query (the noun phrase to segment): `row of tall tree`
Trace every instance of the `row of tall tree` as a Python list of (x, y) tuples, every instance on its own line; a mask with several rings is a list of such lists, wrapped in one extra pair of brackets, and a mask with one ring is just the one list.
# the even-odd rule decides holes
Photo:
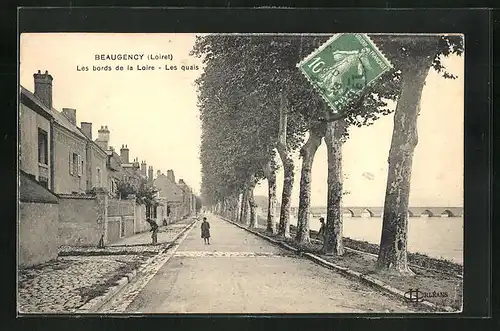
[[(417, 125), (422, 89), (431, 66), (446, 78), (456, 78), (446, 71), (441, 62), (442, 57), (452, 54), (461, 55), (463, 51), (462, 36), (436, 35), (370, 35), (372, 39), (392, 62), (395, 67), (375, 84), (367, 88), (361, 97), (351, 102), (346, 108), (348, 115), (341, 119), (333, 118), (327, 105), (295, 65), (328, 39), (326, 35), (228, 35), (214, 34), (198, 37), (191, 54), (203, 58), (204, 72), (197, 81), (198, 91), (198, 103), (202, 125), (202, 137), (200, 155), (202, 166), (202, 195), (205, 205), (214, 207), (220, 213), (253, 227), (256, 223), (256, 208), (253, 191), (259, 180), (268, 180), (268, 200), (267, 233), (290, 238), (290, 213), (291, 195), (298, 171), (293, 156), (298, 151), (302, 159), (297, 229), (295, 240), (301, 244), (310, 242), (309, 226), (312, 165), (316, 151), (324, 139), (327, 148), (328, 178), (326, 235), (323, 249), (325, 253), (340, 255), (344, 253), (342, 238), (342, 145), (349, 137), (349, 129), (354, 126), (360, 127), (373, 124), (377, 119), (392, 112), (387, 102), (396, 102), (393, 135), (388, 157), (389, 167), (378, 266), (379, 270), (391, 270), (401, 273), (411, 273), (407, 263), (406, 243), (408, 207), (413, 151), (418, 142)], [(280, 165), (283, 169), (284, 178), (279, 215), (275, 215), (276, 205), (276, 173)], [(279, 216), (278, 229), (274, 226)]]

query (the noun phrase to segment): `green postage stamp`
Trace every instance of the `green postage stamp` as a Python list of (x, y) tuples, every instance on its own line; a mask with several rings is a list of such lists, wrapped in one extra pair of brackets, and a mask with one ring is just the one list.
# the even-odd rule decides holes
[(391, 64), (367, 35), (360, 33), (345, 33), (335, 35), (315, 51), (296, 65), (319, 92), (336, 115), (342, 115), (343, 109), (349, 102), (353, 100), (384, 73), (392, 68)]

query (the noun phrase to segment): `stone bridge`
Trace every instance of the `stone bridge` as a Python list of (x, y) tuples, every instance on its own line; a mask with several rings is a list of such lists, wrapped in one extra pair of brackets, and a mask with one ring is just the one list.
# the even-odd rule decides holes
[[(409, 207), (409, 217), (463, 217), (463, 207)], [(344, 216), (357, 217), (381, 217), (383, 213), (383, 207), (343, 207), (342, 209)], [(311, 213), (313, 217), (326, 216), (326, 207), (319, 208), (311, 207)], [(293, 216), (298, 214), (298, 207), (293, 207), (291, 211)]]

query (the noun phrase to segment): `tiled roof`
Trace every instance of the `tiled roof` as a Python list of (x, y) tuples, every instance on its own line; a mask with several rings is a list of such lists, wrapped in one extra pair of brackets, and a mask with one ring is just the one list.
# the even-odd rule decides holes
[(43, 109), (52, 116), (54, 117), (56, 123), (60, 125), (73, 133), (79, 137), (83, 139), (87, 139), (86, 137), (80, 130), (77, 126), (73, 124), (60, 112), (55, 109), (54, 108), (50, 109), (41, 102), (39, 98), (35, 96), (32, 92), (22, 86), (21, 87), (21, 93), (27, 96), (31, 100)]

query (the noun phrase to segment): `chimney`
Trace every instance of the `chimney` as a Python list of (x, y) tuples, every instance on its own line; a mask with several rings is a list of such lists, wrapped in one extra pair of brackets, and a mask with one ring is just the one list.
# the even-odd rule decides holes
[(129, 163), (129, 150), (127, 146), (128, 145), (122, 145), (122, 148), (120, 150), (120, 156), (122, 160), (123, 163)]
[(145, 161), (143, 160), (141, 163), (141, 173), (145, 178), (147, 175), (147, 165)]
[(150, 183), (153, 182), (153, 167), (151, 166), (149, 166), (148, 171), (148, 180)]
[(157, 178), (162, 174), (161, 171), (162, 170), (157, 170), (156, 177), (157, 175)]
[(40, 99), (42, 103), (50, 109), (52, 109), (52, 83), (53, 79), (51, 75), (46, 70), (43, 75), (39, 69), (38, 72), (34, 74), (34, 82), (35, 90), (34, 94)]
[(171, 180), (171, 181), (175, 183), (175, 176), (173, 170), (167, 170), (167, 178)]
[(81, 122), (81, 129), (86, 137), (92, 140), (92, 123), (88, 122)]
[(101, 126), (101, 127), (98, 131), (98, 137), (96, 141), (97, 144), (104, 150), (108, 150), (109, 148), (110, 135), (110, 131), (108, 130), (107, 126)]
[(179, 184), (186, 185), (183, 179), (179, 179)]
[(63, 115), (74, 125), (76, 126), (76, 109), (68, 108), (63, 108), (62, 111)]

